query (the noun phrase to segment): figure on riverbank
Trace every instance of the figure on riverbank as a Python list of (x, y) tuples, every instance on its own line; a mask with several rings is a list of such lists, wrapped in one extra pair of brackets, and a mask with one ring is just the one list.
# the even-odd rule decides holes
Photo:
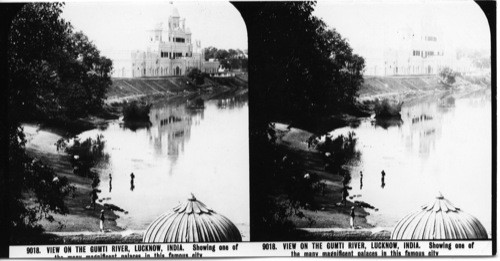
[(316, 137), (314, 134), (312, 135), (307, 139), (308, 149), (310, 149), (312, 145), (313, 145), (316, 138)]
[(346, 200), (349, 195), (348, 189), (349, 190), (350, 188), (349, 187), (344, 185), (343, 189), (342, 190), (342, 202), (343, 206), (347, 206), (346, 205), (347, 200)]
[(131, 179), (131, 183), (130, 181), (131, 186), (130, 188), (132, 192), (133, 191), (135, 187), (134, 182), (134, 180), (135, 176), (133, 172), (130, 174)]
[(351, 207), (350, 218), (350, 225), (351, 229), (354, 229), (354, 223), (355, 215), (355, 211), (354, 213), (355, 207), (353, 206)]
[(346, 186), (348, 185), (351, 179), (351, 176), (349, 172), (344, 170), (342, 170), (343, 174), (342, 173), (343, 179), (343, 185)]
[(386, 175), (384, 170), (382, 170), (381, 175), (382, 175), (381, 178), (381, 187), (384, 188), (385, 186), (385, 175)]
[(99, 177), (95, 176), (92, 181), (92, 185), (91, 183), (92, 188), (95, 188), (99, 185), (100, 181)]
[(100, 217), (100, 232), (104, 232), (104, 222), (105, 218), (104, 214), (104, 210), (101, 210)]
[(98, 193), (97, 189), (93, 189), (91, 193), (90, 192), (91, 201), (91, 205), (93, 205), (93, 208), (95, 211), (96, 207), (96, 202), (98, 198), (97, 191)]

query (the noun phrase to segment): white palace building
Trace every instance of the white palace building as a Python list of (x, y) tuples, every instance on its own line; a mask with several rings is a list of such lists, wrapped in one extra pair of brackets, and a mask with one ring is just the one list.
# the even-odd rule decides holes
[(382, 76), (413, 75), (436, 75), (445, 67), (449, 67), (455, 71), (463, 73), (469, 73), (474, 70), (472, 62), (466, 59), (457, 59), (456, 51), (453, 47), (449, 45), (445, 34), (432, 16), (427, 16), (421, 20), (420, 25), (414, 26), (413, 28), (409, 26), (401, 27), (395, 32), (391, 33), (386, 48), (376, 55), (370, 54), (372, 56), (367, 59), (367, 65), (365, 69), (365, 75)]
[(197, 68), (206, 73), (216, 73), (220, 66), (219, 61), (205, 61), (203, 51), (199, 40), (193, 41), (191, 31), (185, 24), (185, 19), (181, 19), (178, 11), (176, 7), (172, 5), (172, 10), (168, 20), (168, 26), (162, 23), (158, 23), (151, 32), (148, 41), (147, 51), (135, 51), (131, 53), (132, 63), (132, 77), (148, 77), (171, 76), (185, 75), (190, 68)]

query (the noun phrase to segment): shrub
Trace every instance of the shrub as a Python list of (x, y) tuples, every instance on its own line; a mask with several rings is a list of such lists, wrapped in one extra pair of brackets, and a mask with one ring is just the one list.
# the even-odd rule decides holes
[(342, 166), (348, 163), (352, 160), (358, 159), (360, 155), (360, 152), (356, 150), (357, 139), (354, 132), (349, 132), (347, 136), (341, 135), (336, 138), (332, 140), (332, 137), (327, 136), (324, 143), (319, 144), (317, 147), (318, 150), (324, 153), (330, 153), (331, 156), (326, 158), (327, 166), (327, 170), (330, 171), (335, 172), (340, 174)]
[(454, 71), (450, 68), (448, 67), (446, 67), (442, 69), (441, 70), (439, 73), (440, 78), (441, 77), (443, 83), (447, 85), (452, 85), (456, 82), (456, 78), (459, 74), (459, 73)]
[(376, 116), (376, 118), (384, 118), (401, 117), (401, 114), (400, 114), (403, 103), (404, 102), (391, 102), (387, 99), (385, 99), (381, 102), (378, 100), (376, 100), (374, 105), (374, 109)]
[(123, 108), (124, 121), (145, 121), (149, 122), (149, 116), (151, 105), (152, 104), (141, 104), (135, 101), (125, 105)]
[(194, 68), (190, 69), (187, 75), (190, 79), (194, 81), (197, 85), (201, 85), (204, 84), (204, 78), (205, 74), (204, 74), (197, 68)]
[(108, 155), (104, 153), (105, 142), (102, 135), (98, 135), (95, 140), (91, 138), (88, 138), (82, 142), (77, 138), (74, 139), (73, 145), (68, 147), (61, 144), (66, 142), (60, 139), (57, 144), (58, 147), (65, 147), (65, 152), (69, 154), (71, 158), (70, 160), (74, 169), (74, 173), (79, 175), (93, 178), (97, 177), (97, 173), (90, 170), (102, 160), (107, 159)]

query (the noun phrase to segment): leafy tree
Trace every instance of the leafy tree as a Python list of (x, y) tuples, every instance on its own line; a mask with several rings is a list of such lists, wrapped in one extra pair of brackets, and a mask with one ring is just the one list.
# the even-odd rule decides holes
[[(54, 219), (51, 213), (56, 213), (63, 214), (68, 213), (68, 209), (64, 202), (65, 197), (66, 197), (75, 190), (66, 177), (59, 177), (55, 175), (52, 169), (41, 162), (28, 156), (25, 151), (25, 145), (26, 141), (21, 127), (11, 125), (9, 132), (9, 150), (8, 163), (9, 175), (6, 176), (9, 191), (7, 194), (9, 205), (9, 228), (11, 232), (11, 243), (34, 236), (33, 232), (41, 232), (42, 228), (36, 223), (40, 220), (44, 218), (52, 222)], [(27, 198), (33, 199), (33, 201), (28, 203)]]
[(444, 67), (446, 68), (441, 69), (439, 73), (439, 77), (440, 76), (443, 83), (450, 86), (454, 84), (456, 82), (456, 78), (458, 75), (458, 73), (454, 71), (450, 68), (448, 67)]
[(191, 68), (188, 73), (187, 76), (189, 78), (194, 81), (198, 85), (200, 85), (204, 83), (204, 76), (202, 72), (197, 68)]
[[(288, 212), (278, 207), (282, 201), (272, 196), (285, 191), (287, 182), (278, 174), (283, 157), (274, 141), (276, 140), (272, 122), (279, 121), (285, 122), (306, 121), (336, 113), (347, 112), (352, 106), (363, 79), (364, 59), (354, 53), (348, 42), (334, 29), (328, 28), (322, 20), (312, 15), (315, 6), (315, 2), (272, 2), (239, 4), (233, 3), (240, 11), (247, 25), (252, 61), (250, 69), (252, 73), (250, 79), (256, 89), (249, 92), (249, 99), (252, 106), (250, 116), (250, 167), (252, 174), (250, 187), (252, 196), (251, 206), (252, 238), (256, 240), (275, 240), (287, 233), (291, 233), (290, 223), (286, 221)], [(289, 191), (286, 195), (289, 200), (307, 201), (307, 198), (296, 197)], [(291, 204), (292, 209), (297, 204)]]
[(230, 55), (228, 51), (223, 49), (219, 49), (215, 54), (215, 58), (219, 60), (223, 60), (229, 58), (229, 54)]
[(37, 223), (43, 218), (54, 221), (52, 213), (64, 214), (69, 211), (63, 200), (75, 189), (65, 177), (58, 177), (51, 168), (40, 161), (27, 155), (25, 148), (26, 142), (20, 122), (28, 120), (66, 120), (84, 116), (101, 109), (107, 88), (111, 84), (110, 75), (112, 68), (111, 60), (103, 57), (89, 39), (82, 32), (74, 33), (71, 24), (61, 18), (63, 3), (30, 3), (24, 5), (12, 22), (10, 34), (7, 40), (8, 79), (8, 104), (9, 110), (7, 127), (8, 147), (8, 171), (5, 175), (5, 180), (8, 185), (7, 199), (9, 211), (7, 222), (13, 238), (11, 242), (26, 242), (21, 239), (30, 238), (43, 230)]
[(218, 50), (217, 48), (213, 47), (209, 47), (205, 48), (204, 52), (205, 60), (208, 61), (210, 59), (214, 59), (216, 58), (216, 54)]
[(43, 119), (66, 118), (73, 119), (101, 110), (107, 89), (111, 84), (110, 74), (112, 69), (112, 61), (101, 55), (94, 44), (81, 32), (74, 33), (71, 24), (60, 17), (62, 11), (63, 3), (32, 3), (24, 6), (12, 22), (11, 33), (8, 40), (9, 77), (10, 107), (19, 119)]
[(205, 60), (212, 59), (217, 59), (224, 68), (231, 69), (242, 69), (246, 70), (248, 66), (248, 61), (246, 57), (244, 52), (239, 49), (231, 49), (227, 50), (223, 49), (218, 49), (214, 47), (209, 47), (205, 49)]

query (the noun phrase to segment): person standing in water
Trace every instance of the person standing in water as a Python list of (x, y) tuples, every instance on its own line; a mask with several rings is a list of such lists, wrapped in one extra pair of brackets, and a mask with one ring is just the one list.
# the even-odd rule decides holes
[(110, 172), (109, 177), (109, 192), (111, 192), (112, 188), (112, 175)]
[(135, 188), (134, 181), (135, 176), (133, 172), (130, 174), (131, 179), (131, 183), (130, 181), (131, 187), (132, 192), (134, 188)]
[(351, 207), (350, 218), (350, 223), (351, 229), (354, 229), (354, 225), (355, 211), (354, 213), (355, 207), (353, 206)]
[(363, 174), (361, 170), (360, 172), (360, 191), (362, 189), (363, 185)]
[(100, 217), (100, 232), (104, 232), (104, 222), (105, 218), (104, 214), (104, 210), (101, 210)]
[(381, 175), (382, 175), (381, 178), (382, 185), (381, 186), (383, 189), (385, 186), (385, 175), (386, 175), (384, 170), (382, 170)]

